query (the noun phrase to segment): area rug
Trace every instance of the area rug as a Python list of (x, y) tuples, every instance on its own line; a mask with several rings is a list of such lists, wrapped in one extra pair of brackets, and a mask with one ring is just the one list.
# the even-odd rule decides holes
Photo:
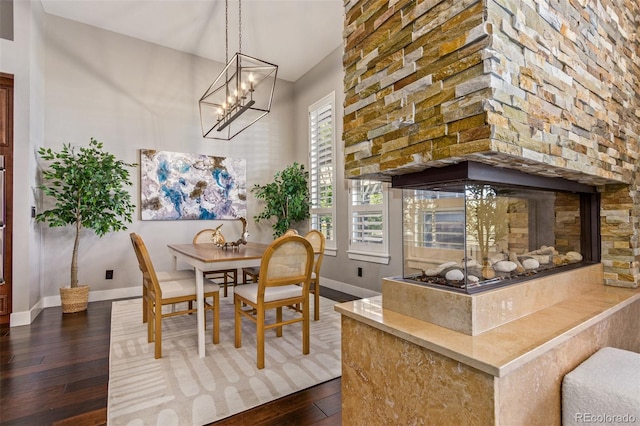
[[(340, 376), (341, 372), (340, 331), (340, 315), (333, 310), (334, 301), (321, 297), (321, 320), (310, 323), (311, 349), (309, 355), (302, 355), (301, 323), (285, 326), (282, 337), (277, 338), (274, 330), (267, 330), (265, 338), (265, 368), (259, 371), (256, 366), (255, 325), (247, 319), (242, 320), (243, 333), (242, 348), (234, 348), (233, 293), (220, 298), (220, 343), (213, 346), (211, 334), (212, 315), (207, 313), (206, 357), (200, 358), (197, 353), (196, 315), (183, 315), (163, 319), (162, 359), (154, 359), (153, 344), (147, 343), (146, 326), (142, 323), (141, 298), (114, 302), (112, 308), (110, 362), (108, 393), (108, 425), (204, 425)], [(293, 314), (284, 308), (283, 316)], [(309, 307), (313, 319), (313, 302)]]

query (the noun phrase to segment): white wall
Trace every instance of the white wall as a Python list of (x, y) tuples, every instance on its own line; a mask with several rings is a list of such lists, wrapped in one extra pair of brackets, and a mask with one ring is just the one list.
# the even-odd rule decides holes
[[(390, 248), (391, 259), (388, 265), (352, 260), (347, 257), (349, 226), (347, 181), (344, 176), (344, 144), (341, 137), (343, 128), (342, 118), (344, 109), (343, 72), (342, 56), (343, 48), (339, 47), (330, 54), (310, 71), (294, 83), (295, 125), (295, 132), (297, 144), (296, 159), (309, 167), (308, 148), (308, 107), (334, 90), (336, 98), (336, 168), (337, 172), (336, 193), (337, 222), (336, 227), (337, 256), (324, 256), (321, 274), (323, 279), (322, 285), (363, 297), (369, 296), (374, 292), (381, 292), (382, 278), (402, 275), (402, 262), (401, 195), (400, 190), (392, 190), (389, 196), (389, 206)], [(362, 267), (363, 277), (357, 277), (357, 267)]]
[[(222, 69), (222, 64), (54, 16), (46, 15), (45, 131), (42, 146), (58, 148), (65, 142), (83, 146), (93, 137), (104, 143), (106, 149), (126, 162), (139, 162), (139, 149), (144, 148), (242, 158), (247, 159), (247, 187), (268, 182), (277, 171), (294, 161), (292, 83), (277, 81), (271, 113), (230, 141), (202, 139), (197, 101)], [(140, 276), (129, 239), (129, 232), (140, 233), (147, 245), (157, 270), (170, 269), (170, 259), (165, 244), (190, 242), (197, 230), (213, 225), (214, 221), (140, 221), (138, 210), (135, 219), (126, 232), (112, 233), (100, 239), (91, 231), (85, 231), (80, 243), (79, 282), (91, 285), (92, 300), (140, 293)], [(50, 228), (42, 224), (43, 230), (43, 296), (48, 297), (55, 303), (59, 287), (68, 285), (72, 232), (70, 228)], [(271, 228), (269, 224), (257, 225), (252, 219), (262, 208), (249, 193), (247, 217), (252, 241), (271, 242)], [(132, 199), (139, 204), (139, 172), (136, 168), (133, 172)], [(114, 280), (104, 280), (106, 269), (114, 269)], [(38, 208), (43, 209), (43, 201), (39, 199)], [(223, 226), (223, 232), (234, 225)]]

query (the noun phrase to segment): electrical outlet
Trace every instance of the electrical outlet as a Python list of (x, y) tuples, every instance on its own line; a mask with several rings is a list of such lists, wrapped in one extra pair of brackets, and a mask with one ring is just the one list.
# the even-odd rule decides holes
[(106, 277), (104, 278), (108, 280), (113, 279), (113, 275), (114, 271), (112, 270), (106, 270), (105, 276)]
[(357, 275), (358, 277), (362, 277), (363, 276), (362, 273), (363, 275), (362, 267), (358, 267), (357, 270)]

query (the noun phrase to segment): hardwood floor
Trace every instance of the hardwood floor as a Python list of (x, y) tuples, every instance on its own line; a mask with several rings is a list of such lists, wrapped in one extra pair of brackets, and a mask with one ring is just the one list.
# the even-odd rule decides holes
[[(91, 302), (87, 311), (74, 314), (63, 314), (60, 307), (45, 309), (31, 325), (11, 328), (4, 326), (0, 328), (0, 425), (106, 425), (106, 414), (108, 383), (111, 301)], [(217, 425), (341, 425), (341, 382), (338, 378), (216, 422)], [(326, 288), (321, 288), (321, 295), (339, 302), (357, 299), (355, 297)]]

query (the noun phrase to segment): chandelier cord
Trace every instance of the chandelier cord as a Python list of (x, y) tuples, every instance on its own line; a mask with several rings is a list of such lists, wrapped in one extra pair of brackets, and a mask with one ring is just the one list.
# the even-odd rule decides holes
[(239, 48), (238, 52), (242, 54), (242, 17), (241, 0), (238, 0), (238, 4), (239, 16), (238, 20), (239, 24)]
[(225, 64), (227, 64), (229, 60), (228, 55), (228, 0), (225, 0)]

